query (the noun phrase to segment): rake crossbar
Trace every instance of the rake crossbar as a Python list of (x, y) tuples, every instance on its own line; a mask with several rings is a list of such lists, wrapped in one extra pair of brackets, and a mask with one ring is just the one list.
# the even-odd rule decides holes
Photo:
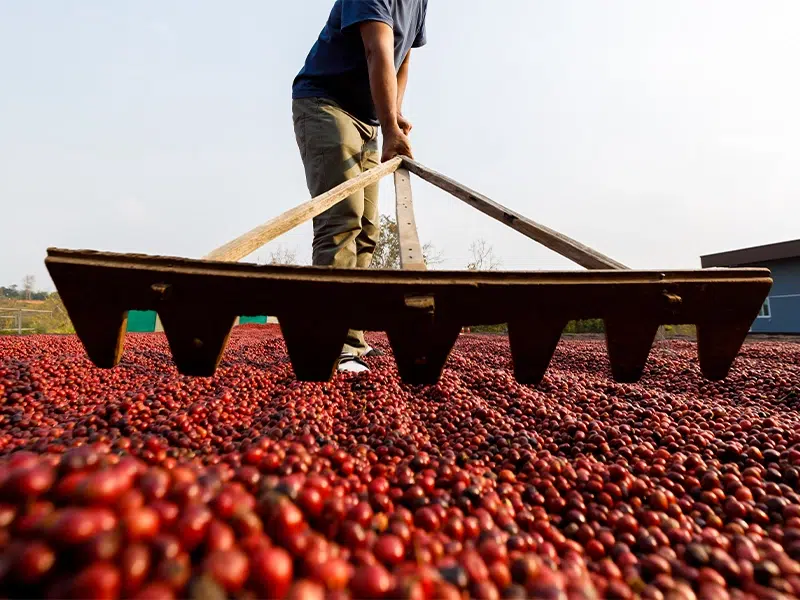
[[(517, 380), (533, 384), (543, 377), (565, 324), (571, 319), (604, 318), (612, 374), (617, 381), (636, 381), (642, 373), (659, 324), (697, 324), (699, 361), (703, 375), (713, 380), (725, 377), (772, 284), (768, 269), (729, 269), (668, 272), (619, 270), (545, 272), (387, 271), (257, 265), (153, 256), (50, 249), (45, 262), (77, 332), (92, 361), (100, 367), (113, 367), (121, 359), (127, 310), (155, 310), (160, 315), (178, 371), (195, 376), (211, 376), (219, 364), (236, 315), (246, 314), (277, 315), (295, 373), (300, 380), (321, 381), (329, 379), (349, 328), (387, 332), (402, 380), (411, 383), (434, 383), (438, 378), (462, 326), (509, 322), (511, 350)], [(319, 298), (325, 298), (326, 312), (319, 311)]]

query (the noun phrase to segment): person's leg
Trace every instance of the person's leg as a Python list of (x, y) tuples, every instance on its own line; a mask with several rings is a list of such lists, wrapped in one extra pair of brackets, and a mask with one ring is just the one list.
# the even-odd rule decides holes
[[(375, 248), (378, 242), (380, 232), (379, 215), (379, 181), (364, 188), (364, 207), (361, 220), (361, 231), (356, 239), (357, 259), (357, 268), (369, 268)], [(362, 172), (379, 165), (380, 161), (377, 138), (377, 128), (372, 128), (371, 134), (364, 145), (362, 155)]]
[[(332, 103), (315, 98), (293, 100), (293, 112), (295, 132), (305, 170), (307, 186), (312, 197), (319, 195), (360, 174), (362, 137), (354, 120)], [(356, 268), (356, 238), (360, 232), (363, 212), (364, 195), (362, 190), (349, 196), (313, 219), (314, 233), (312, 259), (314, 265), (347, 268)]]
[[(380, 234), (379, 207), (379, 182), (367, 186), (364, 190), (364, 209), (361, 221), (361, 232), (356, 239), (357, 255), (357, 267), (362, 268), (369, 268)], [(380, 156), (378, 146), (378, 133), (376, 128), (371, 132), (371, 136), (366, 142), (362, 156), (362, 169), (367, 170), (380, 164)], [(366, 348), (362, 356), (369, 357), (380, 356), (384, 353), (379, 349), (373, 348), (365, 341)]]
[[(361, 164), (365, 125), (329, 101), (315, 98), (293, 100), (293, 117), (295, 132), (305, 170), (307, 185), (312, 198), (362, 173)], [(364, 189), (346, 198), (313, 219), (314, 236), (312, 250), (312, 264), (320, 266), (332, 266), (340, 268), (357, 268), (357, 250), (356, 239), (360, 233), (364, 207)], [(362, 331), (350, 330), (348, 334), (342, 352), (356, 356), (363, 354), (367, 350)]]

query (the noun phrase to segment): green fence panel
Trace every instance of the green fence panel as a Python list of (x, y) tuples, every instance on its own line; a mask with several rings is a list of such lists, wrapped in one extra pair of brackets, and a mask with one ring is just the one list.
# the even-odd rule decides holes
[(155, 332), (156, 318), (157, 313), (154, 311), (145, 311), (132, 310), (128, 312), (127, 332)]
[[(143, 311), (131, 310), (128, 314), (127, 332), (154, 332), (155, 330), (157, 313), (154, 311)], [(239, 320), (239, 324), (246, 324), (250, 323), (259, 324), (267, 324), (268, 316), (240, 316)]]
[(267, 324), (267, 316), (240, 316), (239, 320), (239, 324), (246, 324), (250, 323), (261, 324)]

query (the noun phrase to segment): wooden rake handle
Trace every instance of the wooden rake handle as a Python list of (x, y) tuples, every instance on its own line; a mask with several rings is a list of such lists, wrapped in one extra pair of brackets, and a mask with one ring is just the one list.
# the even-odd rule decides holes
[(400, 267), (405, 270), (423, 270), (427, 269), (418, 235), (414, 212), (409, 172), (403, 168), (399, 168), (394, 174), (396, 205), (396, 221), (397, 225), (400, 251)]
[(403, 167), (423, 179), (448, 192), (487, 215), (503, 223), (561, 255), (588, 269), (627, 269), (628, 267), (558, 232), (536, 222), (500, 204), (456, 181), (422, 165), (409, 158), (404, 158)]
[(359, 175), (308, 201), (291, 209), (229, 242), (206, 255), (203, 259), (230, 262), (239, 261), (277, 237), (322, 213), (350, 195), (392, 173), (402, 165), (402, 157), (397, 157), (364, 172)]
[(203, 258), (210, 260), (235, 262), (247, 256), (275, 238), (323, 212), (353, 193), (379, 180), (388, 174), (395, 173), (395, 183), (397, 222), (401, 253), (401, 268), (408, 270), (426, 270), (425, 264), (415, 222), (409, 172), (450, 193), (468, 204), (587, 269), (603, 269), (616, 270), (629, 268), (624, 265), (558, 232), (538, 223), (439, 173), (407, 157), (396, 157), (371, 169), (300, 205), (291, 209), (214, 250)]

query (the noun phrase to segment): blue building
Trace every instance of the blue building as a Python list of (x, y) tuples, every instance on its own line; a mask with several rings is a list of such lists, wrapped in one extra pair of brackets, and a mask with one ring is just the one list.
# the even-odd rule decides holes
[(800, 240), (790, 241), (701, 256), (701, 264), (702, 268), (715, 267), (765, 267), (770, 269), (774, 283), (762, 308), (751, 328), (752, 333), (800, 334)]

